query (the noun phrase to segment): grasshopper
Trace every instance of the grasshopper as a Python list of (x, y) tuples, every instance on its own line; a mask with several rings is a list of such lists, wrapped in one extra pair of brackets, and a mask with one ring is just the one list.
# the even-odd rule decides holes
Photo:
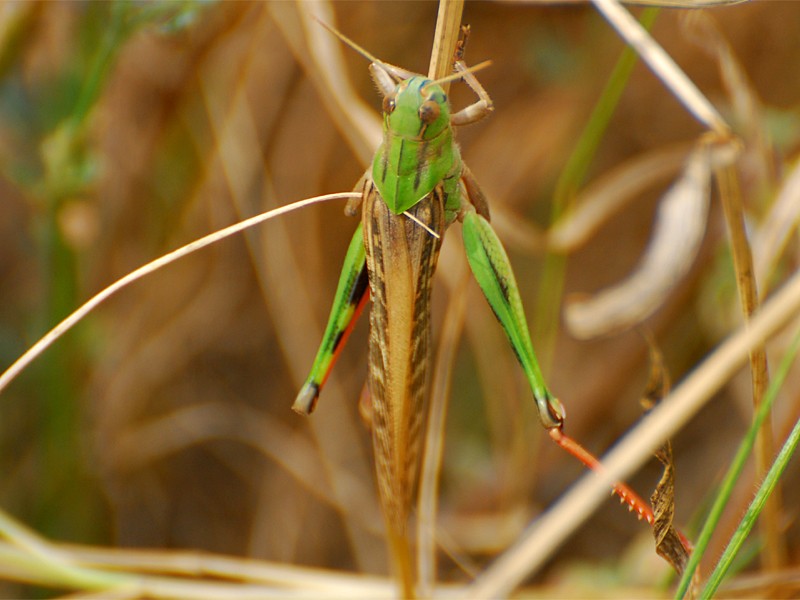
[[(597, 461), (562, 432), (565, 412), (559, 400), (548, 390), (536, 358), (515, 277), (505, 250), (491, 225), (487, 200), (460, 155), (453, 128), (481, 121), (493, 111), (492, 100), (471, 72), (462, 62), (463, 42), (455, 53), (454, 74), (437, 81), (379, 60), (330, 27), (330, 31), (371, 61), (369, 72), (383, 98), (383, 137), (372, 163), (355, 187), (359, 199), (349, 201), (344, 212), (354, 217), (361, 208), (361, 219), (347, 251), (329, 319), (311, 370), (292, 407), (305, 416), (313, 411), (321, 390), (358, 317), (371, 296), (368, 389), (371, 400), (373, 443), (379, 491), (392, 561), (402, 582), (404, 598), (414, 596), (414, 572), (407, 532), (418, 471), (425, 409), (427, 366), (429, 361), (431, 284), (444, 231), (456, 221), (460, 222), (468, 263), (484, 295), (503, 328), (530, 385), (541, 422), (556, 442), (593, 469), (598, 467)], [(442, 83), (462, 79), (474, 92), (479, 100), (452, 114)], [(614, 490), (642, 517), (652, 523), (652, 514), (637, 496), (620, 484)]]

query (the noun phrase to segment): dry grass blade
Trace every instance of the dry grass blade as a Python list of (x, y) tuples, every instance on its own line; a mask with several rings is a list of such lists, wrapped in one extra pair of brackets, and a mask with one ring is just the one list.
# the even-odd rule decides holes
[[(362, 575), (349, 576), (309, 569), (294, 568), (282, 565), (254, 564), (224, 557), (164, 554), (160, 556), (161, 564), (155, 564), (156, 554), (142, 553), (141, 558), (130, 552), (128, 559), (119, 560), (112, 549), (63, 548), (63, 554), (82, 566), (73, 568), (117, 583), (108, 583), (91, 598), (180, 598), (194, 600), (281, 598), (395, 598), (391, 582)], [(41, 565), (16, 549), (0, 543), (0, 575), (6, 579), (34, 584), (89, 590), (90, 586), (77, 584), (64, 577), (42, 572)]]
[(463, 0), (451, 0), (440, 3), (429, 68), (428, 76), (432, 79), (440, 79), (450, 74), (452, 70), (453, 55), (460, 32), (462, 14), (464, 4)]
[(346, 199), (357, 196), (351, 193), (336, 193), (319, 196), (287, 205), (250, 218), (189, 243), (146, 264), (118, 280), (91, 298), (47, 333), (0, 375), (0, 392), (36, 358), (57, 340), (100, 304), (122, 289), (134, 282), (185, 256), (252, 227), (274, 218), (311, 205), (334, 200)]
[[(745, 227), (745, 217), (737, 173), (732, 165), (718, 167), (716, 177), (719, 187), (733, 255), (737, 289), (745, 323), (750, 322), (759, 305), (758, 287), (753, 268), (753, 259)], [(786, 549), (780, 535), (782, 502), (780, 487), (776, 487), (772, 494), (767, 500), (760, 522), (765, 541), (764, 564), (771, 569), (781, 568), (786, 560)], [(757, 346), (750, 351), (750, 359), (753, 411), (757, 412), (769, 383), (769, 379), (766, 350), (764, 346)], [(771, 419), (767, 418), (761, 428), (755, 448), (755, 457), (757, 477), (762, 480), (769, 470), (774, 450), (774, 439)]]
[(754, 270), (756, 280), (761, 282), (760, 294), (765, 295), (770, 286), (770, 277), (773, 273), (781, 256), (800, 223), (800, 160), (791, 168), (784, 180), (766, 220), (755, 233), (753, 243)]
[(639, 55), (694, 117), (707, 127), (723, 138), (729, 135), (730, 129), (724, 119), (674, 61), (638, 22), (615, 0), (591, 0), (595, 6), (629, 44), (634, 47)]

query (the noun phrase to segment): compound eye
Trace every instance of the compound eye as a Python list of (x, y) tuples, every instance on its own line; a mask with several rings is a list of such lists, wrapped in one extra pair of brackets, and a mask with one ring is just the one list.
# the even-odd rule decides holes
[(440, 107), (438, 103), (432, 100), (428, 100), (423, 102), (419, 109), (419, 117), (424, 124), (431, 124), (438, 119), (440, 112)]
[(396, 106), (396, 102), (395, 95), (391, 94), (384, 97), (382, 105), (383, 112), (386, 114), (391, 114), (395, 110)]

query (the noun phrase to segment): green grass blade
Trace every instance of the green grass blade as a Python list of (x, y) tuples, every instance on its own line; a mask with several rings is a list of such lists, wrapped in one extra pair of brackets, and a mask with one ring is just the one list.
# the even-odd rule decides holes
[[(685, 596), (694, 573), (705, 551), (726, 506), (729, 501), (736, 483), (753, 449), (759, 428), (769, 414), (774, 401), (800, 348), (800, 332), (798, 332), (782, 361), (776, 375), (767, 391), (757, 414), (740, 446), (724, 479), (719, 492), (701, 532), (696, 545), (678, 586), (675, 598), (681, 599)], [(800, 428), (797, 424), (769, 472), (750, 508), (746, 514), (714, 572), (701, 597), (705, 597), (713, 593), (752, 526), (766, 499), (783, 471), (797, 443), (796, 437), (800, 434)], [(712, 590), (711, 585), (716, 579), (716, 583)]]
[[(551, 224), (556, 223), (560, 217), (569, 210), (581, 186), (626, 86), (639, 57), (631, 47), (625, 47), (584, 129), (557, 182), (551, 214)], [(546, 366), (551, 356), (559, 319), (559, 309), (563, 292), (566, 261), (563, 255), (549, 253), (545, 259), (533, 325), (535, 329), (534, 337), (540, 350), (540, 358)], [(659, 9), (650, 7), (643, 11), (640, 21), (648, 31), (655, 22)]]
[(711, 598), (718, 588), (745, 540), (754, 526), (766, 502), (789, 463), (800, 441), (800, 420), (798, 420), (757, 492), (755, 497), (748, 508), (737, 529), (726, 547), (720, 560), (711, 575), (702, 593), (700, 598)]

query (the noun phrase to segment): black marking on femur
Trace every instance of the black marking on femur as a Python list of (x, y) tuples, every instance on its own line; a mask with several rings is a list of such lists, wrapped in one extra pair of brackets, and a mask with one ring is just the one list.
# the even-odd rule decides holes
[(349, 305), (358, 305), (367, 289), (368, 285), (368, 272), (366, 266), (364, 266), (357, 276), (357, 280), (354, 286), (348, 301)]
[(500, 287), (500, 289), (506, 304), (510, 306), (510, 297), (508, 281), (497, 269), (496, 265), (484, 248), (484, 253), (492, 270), (495, 279)]

